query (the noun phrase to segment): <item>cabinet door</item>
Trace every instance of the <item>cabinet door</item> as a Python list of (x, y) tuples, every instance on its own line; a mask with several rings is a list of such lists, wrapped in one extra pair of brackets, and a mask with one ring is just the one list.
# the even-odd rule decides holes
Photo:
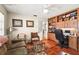
[(72, 21), (68, 21), (68, 26), (66, 27), (71, 28), (72, 26)]
[(59, 22), (59, 26), (58, 24), (59, 28), (62, 28), (62, 22)]
[(78, 26), (77, 21), (77, 20), (73, 20), (73, 27), (77, 29), (77, 24)]
[(64, 22), (62, 22), (62, 28), (64, 28)]
[(58, 22), (57, 24), (56, 22), (56, 27), (59, 28), (60, 28), (60, 22)]
[(64, 27), (67, 28), (68, 28), (68, 21), (64, 21)]
[(69, 40), (69, 47), (74, 49), (77, 50), (77, 38), (75, 37), (70, 37)]
[(77, 28), (77, 20), (71, 20), (73, 21), (69, 21), (68, 24), (68, 28)]
[(57, 24), (56, 22), (56, 27), (59, 28), (64, 28), (64, 22), (58, 22)]

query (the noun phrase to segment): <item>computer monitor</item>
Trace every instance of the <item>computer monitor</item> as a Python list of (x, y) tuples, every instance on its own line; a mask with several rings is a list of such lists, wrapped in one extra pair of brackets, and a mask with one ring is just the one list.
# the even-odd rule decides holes
[(70, 33), (70, 30), (65, 30), (65, 33)]

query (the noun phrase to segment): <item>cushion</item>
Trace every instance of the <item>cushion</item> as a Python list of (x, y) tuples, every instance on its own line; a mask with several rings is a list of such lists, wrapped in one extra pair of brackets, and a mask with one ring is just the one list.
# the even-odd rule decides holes
[(37, 37), (36, 38), (32, 38), (32, 40), (39, 40)]
[(24, 41), (20, 41), (22, 42), (15, 43), (11, 45), (11, 48), (19, 47), (23, 46), (27, 46), (26, 45)]
[(9, 50), (7, 54), (14, 55), (26, 55), (27, 53), (27, 49), (25, 47), (22, 47), (18, 48)]

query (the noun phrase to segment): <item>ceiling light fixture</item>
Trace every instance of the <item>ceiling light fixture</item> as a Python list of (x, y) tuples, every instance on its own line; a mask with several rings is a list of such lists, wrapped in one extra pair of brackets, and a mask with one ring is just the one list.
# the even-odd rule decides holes
[(48, 13), (48, 9), (44, 9), (43, 11), (44, 13)]

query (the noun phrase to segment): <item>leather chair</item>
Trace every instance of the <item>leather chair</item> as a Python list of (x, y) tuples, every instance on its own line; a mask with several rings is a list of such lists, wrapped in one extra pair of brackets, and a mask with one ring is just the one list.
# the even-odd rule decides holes
[(31, 35), (31, 41), (40, 41), (40, 39), (37, 32), (32, 32)]

